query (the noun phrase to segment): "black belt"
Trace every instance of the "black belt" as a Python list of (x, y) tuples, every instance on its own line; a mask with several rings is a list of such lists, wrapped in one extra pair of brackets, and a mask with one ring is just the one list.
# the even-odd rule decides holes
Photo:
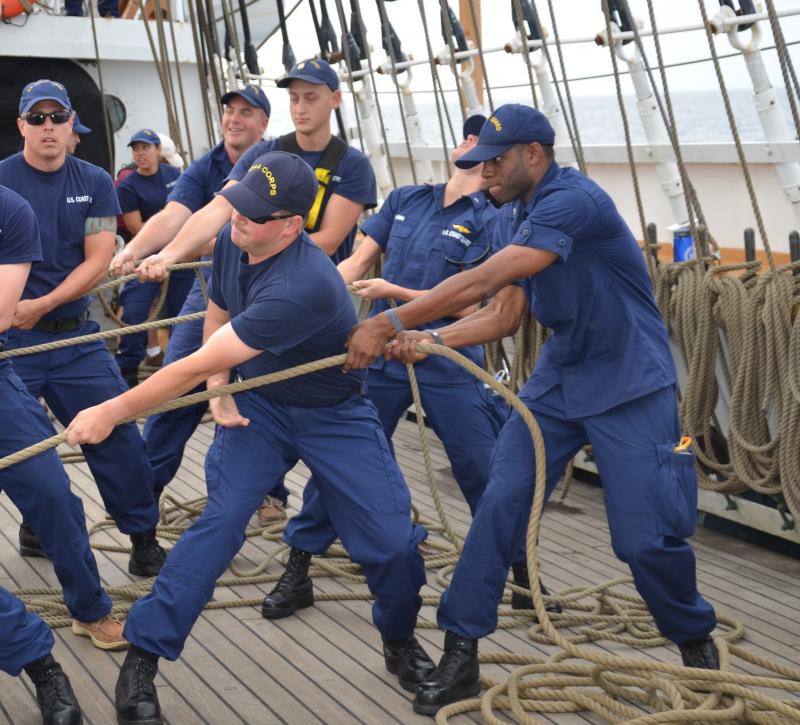
[(64, 332), (72, 332), (77, 330), (84, 325), (88, 318), (88, 313), (85, 313), (79, 317), (73, 318), (61, 318), (45, 320), (40, 320), (31, 328), (33, 331), (58, 334)]

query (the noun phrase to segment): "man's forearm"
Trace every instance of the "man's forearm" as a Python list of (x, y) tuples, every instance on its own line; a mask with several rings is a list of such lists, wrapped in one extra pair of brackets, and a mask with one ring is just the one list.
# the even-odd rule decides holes
[(213, 201), (191, 216), (172, 240), (161, 251), (162, 256), (166, 257), (171, 264), (190, 260), (196, 257), (211, 238), (216, 236), (230, 219), (232, 206), (222, 197), (216, 197)]
[(95, 260), (87, 260), (80, 264), (53, 290), (39, 299), (46, 308), (45, 314), (70, 301), (80, 298), (90, 291), (107, 276), (107, 263), (98, 264)]
[(420, 326), (430, 321), (454, 315), (466, 308), (483, 300), (495, 291), (481, 273), (480, 267), (455, 275), (445, 280), (429, 291), (397, 309), (397, 314), (404, 327), (408, 329)]
[(160, 370), (132, 389), (102, 404), (111, 422), (115, 425), (124, 420), (140, 414), (167, 401), (174, 399), (197, 386), (215, 372), (200, 364), (195, 354), (174, 362)]
[(436, 330), (448, 347), (460, 347), (488, 343), (515, 333), (518, 328), (521, 316), (513, 311), (506, 311), (490, 305), (479, 310), (463, 318), (452, 324)]
[(126, 249), (138, 259), (142, 259), (148, 256), (160, 252), (174, 238), (191, 214), (189, 209), (175, 202), (170, 202), (167, 207), (148, 219), (133, 239), (127, 244)]

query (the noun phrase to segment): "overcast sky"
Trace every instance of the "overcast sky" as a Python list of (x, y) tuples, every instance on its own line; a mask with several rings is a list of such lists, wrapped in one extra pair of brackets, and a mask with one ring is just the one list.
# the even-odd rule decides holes
[[(601, 0), (553, 0), (560, 39), (592, 38), (605, 27)], [(492, 87), (520, 84), (520, 88), (497, 93), (504, 100), (531, 101), (527, 72), (521, 54), (486, 53), (488, 77)], [(417, 0), (396, 0), (386, 3), (387, 12), (402, 42), (403, 50), (417, 59), (428, 57)], [(608, 49), (588, 42), (563, 46), (568, 77), (575, 78), (612, 72)], [(484, 49), (504, 46), (515, 34), (511, 19), (512, 0), (482, 0)], [(663, 35), (662, 50), (666, 64), (710, 57), (705, 31), (699, 30)], [(716, 90), (718, 86), (711, 62), (668, 69), (668, 78), (672, 92)], [(654, 0), (659, 31), (702, 23), (697, 0)], [(290, 38), (297, 60), (310, 56), (319, 51), (308, 5), (304, 0), (287, 22)], [(372, 63), (377, 66), (385, 60), (376, 3), (371, 0), (361, 0), (361, 9), (368, 31), (368, 39), (373, 49)], [(720, 61), (729, 88), (748, 88), (750, 82), (743, 59), (739, 55)], [(282, 43), (278, 32), (261, 49), (259, 56), (267, 75), (280, 76)], [(576, 95), (605, 95), (614, 93), (613, 79), (573, 80), (569, 89)], [(424, 0), (432, 45), (437, 53), (445, 47), (440, 31), (439, 0)], [(414, 67), (412, 86), (421, 102), (431, 99), (432, 79), (428, 65)], [(775, 50), (765, 50), (763, 54), (769, 77), (775, 86), (783, 85)], [(800, 15), (781, 19), (786, 42), (800, 41)], [(537, 0), (536, 5), (542, 25), (552, 38), (552, 27), (546, 0)], [(644, 27), (649, 28), (646, 0), (628, 0), (633, 14), (646, 21)], [(715, 44), (720, 56), (735, 52), (726, 36), (716, 36)], [(388, 78), (379, 78), (377, 90), (388, 92), (383, 98), (389, 103), (395, 90)], [(445, 88), (456, 88), (450, 68), (441, 67), (438, 72)], [(800, 9), (800, 0), (774, 0), (778, 11)], [(762, 32), (761, 47), (774, 44), (768, 21), (759, 23)], [(649, 61), (655, 65), (656, 54), (651, 38), (645, 38), (645, 46)], [(274, 89), (270, 94), (276, 109), (283, 110), (285, 102)], [(793, 61), (800, 67), (800, 44), (788, 48)], [(718, 11), (719, 3), (715, 0), (704, 0), (710, 17)], [(335, 0), (326, 0), (334, 23), (338, 30)], [(633, 93), (629, 78), (624, 78), (622, 92)], [(451, 0), (451, 6), (458, 13), (459, 0)], [(349, 0), (343, 2), (349, 21)]]

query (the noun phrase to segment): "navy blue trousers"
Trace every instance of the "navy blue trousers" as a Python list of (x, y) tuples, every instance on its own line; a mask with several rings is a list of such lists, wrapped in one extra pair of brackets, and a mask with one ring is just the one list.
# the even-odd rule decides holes
[[(542, 431), (547, 454), (547, 496), (552, 491), (570, 459), (587, 443), (591, 443), (602, 481), (612, 546), (617, 557), (629, 565), (637, 590), (647, 604), (662, 635), (678, 644), (703, 637), (714, 629), (716, 620), (713, 608), (697, 591), (694, 553), (685, 539), (694, 532), (697, 504), (697, 487), (693, 454), (674, 454), (680, 433), (674, 387), (669, 386), (590, 418), (568, 419), (563, 412), (563, 400), (559, 387), (537, 401), (522, 400), (531, 408)], [(498, 608), (509, 567), (525, 538), (533, 497), (534, 453), (530, 432), (518, 414), (513, 412), (500, 434), (487, 487), (477, 509), (449, 588), (444, 594), (438, 612), (438, 626), (473, 640), (495, 631)]]
[(131, 644), (172, 660), (177, 659), (200, 612), (213, 595), (215, 584), (244, 542), (246, 525), (265, 494), (274, 489), (301, 458), (312, 471), (324, 509), (352, 560), (361, 565), (374, 598), (373, 621), (385, 640), (408, 638), (413, 633), (421, 600), (418, 592), (425, 581), (424, 563), (416, 547), (427, 535), (426, 530), (410, 521), (410, 498), (405, 481), (392, 456), (373, 404), (357, 395), (336, 406), (324, 408), (303, 408), (272, 403), (254, 391), (236, 395), (238, 409), (251, 421), (248, 427), (219, 428), (205, 460), (208, 503), (199, 519), (179, 538), (157, 580), (151, 593), (133, 605), (124, 632)]
[[(111, 609), (111, 601), (102, 588), (95, 559), (89, 545), (82, 502), (70, 489), (70, 482), (55, 450), (52, 449), (0, 471), (0, 490), (4, 491), (37, 533), (43, 548), (53, 562), (54, 570), (63, 589), (64, 601), (73, 617), (85, 623), (102, 619)], [(31, 396), (9, 362), (0, 362), (0, 405), (11, 424), (0, 426), (0, 458), (52, 436), (55, 432), (41, 405)]]
[[(125, 284), (120, 294), (120, 303), (123, 308), (122, 321), (128, 325), (140, 324), (147, 319), (153, 304), (160, 294), (161, 284), (156, 282), (142, 283), (136, 280), (131, 280)], [(178, 315), (195, 278), (194, 270), (180, 270), (170, 274), (164, 310), (166, 318)], [(144, 358), (147, 345), (147, 332), (121, 336), (119, 349), (117, 353), (116, 360), (120, 368), (137, 368)]]
[[(470, 380), (460, 384), (448, 384), (444, 382), (419, 382), (420, 393), (426, 416), (436, 434), (442, 442), (451, 464), (452, 472), (473, 514), (488, 481), (491, 456), (499, 432), (508, 414), (508, 409), (502, 400), (491, 395), (478, 380)], [(311, 479), (304, 490), (303, 509), (287, 523), (285, 541), (295, 548), (317, 554), (323, 553), (336, 538), (332, 525), (325, 516), (318, 499), (316, 483)], [(392, 446), (391, 438), (400, 419), (413, 401), (409, 380), (387, 376), (380, 370), (370, 370), (367, 381), (369, 398), (376, 407), (386, 436)]]
[[(128, 390), (114, 361), (101, 341), (96, 341), (14, 358), (13, 368), (34, 398), (42, 396), (60, 422), (66, 426), (80, 410), (103, 402)], [(146, 457), (144, 442), (134, 422), (117, 426), (105, 441), (97, 445), (83, 445), (82, 449), (107, 511), (112, 516), (120, 531), (127, 534), (143, 532), (154, 528), (158, 520), (158, 507), (153, 495), (153, 474)], [(25, 347), (97, 332), (98, 324), (90, 321), (74, 332), (57, 334), (10, 329), (5, 349)], [(43, 531), (30, 521), (38, 535)]]
[(50, 653), (54, 645), (54, 637), (50, 628), (38, 615), (27, 612), (22, 602), (0, 586), (0, 669), (10, 675), (15, 676), (19, 675), (25, 665)]

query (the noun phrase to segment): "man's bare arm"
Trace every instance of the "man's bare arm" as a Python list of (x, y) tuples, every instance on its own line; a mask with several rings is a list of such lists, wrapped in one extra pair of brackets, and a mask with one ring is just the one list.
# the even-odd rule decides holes
[[(555, 253), (514, 244), (506, 247), (477, 267), (452, 276), (435, 287), (427, 294), (400, 307), (395, 313), (404, 327), (409, 328), (418, 327), (427, 322), (449, 316), (470, 305), (492, 297), (501, 289), (516, 280), (537, 274), (555, 261), (559, 257)], [(365, 368), (382, 353), (385, 343), (396, 335), (396, 331), (387, 313), (383, 312), (356, 327), (348, 344), (348, 357), (344, 369)]]
[(134, 388), (101, 404), (81, 411), (67, 427), (67, 440), (70, 445), (98, 443), (106, 438), (117, 424), (186, 392), (216, 373), (232, 368), (263, 352), (246, 345), (235, 333), (229, 322), (216, 331), (198, 351), (163, 368)]
[(108, 267), (115, 246), (115, 233), (110, 231), (100, 231), (86, 236), (84, 242), (84, 261), (75, 267), (60, 284), (47, 294), (35, 299), (22, 300), (17, 304), (14, 315), (13, 326), (22, 329), (31, 329), (44, 315), (69, 301), (74, 300), (86, 294), (101, 280), (106, 276)]
[[(212, 237), (216, 237), (223, 227), (231, 218), (232, 208), (229, 202), (222, 196), (217, 196), (190, 217), (175, 236), (157, 255), (144, 259), (138, 270), (141, 281), (162, 281), (166, 276), (168, 266), (195, 258)], [(230, 181), (225, 187), (238, 182)]]
[(150, 255), (157, 253), (167, 245), (180, 230), (192, 214), (189, 208), (180, 202), (169, 201), (163, 209), (149, 219), (137, 234), (113, 260), (110, 269), (111, 273), (116, 275), (132, 274), (135, 263)]

